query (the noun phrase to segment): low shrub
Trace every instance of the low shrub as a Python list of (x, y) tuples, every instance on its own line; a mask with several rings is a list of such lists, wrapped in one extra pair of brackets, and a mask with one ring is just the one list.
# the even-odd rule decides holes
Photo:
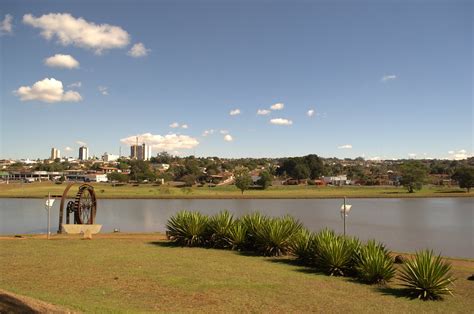
[(293, 240), (291, 248), (291, 252), (296, 258), (299, 263), (305, 265), (313, 265), (316, 254), (316, 246), (315, 237), (314, 233), (309, 232), (308, 230), (303, 228), (296, 234)]
[(452, 295), (451, 285), (455, 279), (453, 277), (450, 264), (442, 260), (441, 256), (434, 256), (431, 250), (418, 251), (413, 258), (407, 260), (403, 265), (400, 271), (400, 279), (403, 283), (402, 284), (410, 295), (423, 300), (434, 300), (442, 298), (442, 296), (448, 294)]
[(228, 233), (228, 239), (232, 250), (240, 250), (238, 251), (245, 249), (247, 245), (247, 240), (248, 236), (247, 229), (246, 225), (240, 220), (236, 220), (232, 225), (229, 230)]
[(344, 237), (336, 234), (332, 231), (327, 229), (324, 229), (317, 234), (315, 238), (316, 246), (315, 266), (321, 271), (332, 276), (341, 276), (346, 275), (349, 273), (353, 259), (353, 244)]
[(210, 241), (212, 246), (216, 248), (231, 248), (231, 241), (229, 238), (229, 233), (234, 223), (234, 216), (227, 211), (223, 211), (211, 217), (208, 222), (209, 223), (209, 227), (211, 234)]
[(255, 230), (256, 244), (258, 251), (264, 255), (269, 256), (277, 256), (286, 255), (290, 250), (293, 240), (297, 234), (302, 228), (302, 224), (297, 220), (289, 215), (284, 217), (279, 217), (267, 219), (265, 223), (261, 224), (259, 228)]
[(355, 267), (357, 276), (361, 281), (372, 284), (378, 283), (379, 284), (385, 283), (391, 280), (395, 274), (395, 269), (393, 265), (393, 261), (388, 250), (380, 243), (378, 243), (374, 240), (370, 240), (366, 245), (362, 246), (358, 255), (357, 256), (357, 261)]
[(255, 213), (245, 215), (240, 219), (247, 231), (246, 243), (246, 248), (250, 250), (257, 251), (257, 245), (256, 241), (257, 237), (257, 233), (262, 227), (264, 225), (269, 221), (268, 217), (257, 212)]
[(207, 243), (209, 236), (208, 217), (198, 212), (182, 211), (169, 218), (166, 226), (169, 237), (172, 241), (184, 246), (202, 246)]

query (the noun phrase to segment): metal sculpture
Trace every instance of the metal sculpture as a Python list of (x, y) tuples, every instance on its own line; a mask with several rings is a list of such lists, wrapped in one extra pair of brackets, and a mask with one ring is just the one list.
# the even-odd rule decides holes
[[(69, 201), (66, 206), (66, 224), (70, 224), (70, 215), (73, 214), (74, 220), (74, 224), (94, 224), (96, 214), (97, 210), (97, 204), (95, 192), (93, 186), (86, 184), (81, 184), (79, 188), (73, 201)], [(64, 191), (61, 199), (59, 217), (59, 224), (58, 233), (62, 233), (62, 228), (64, 211), (64, 207), (66, 203), (68, 193), (70, 189), (74, 184), (70, 182)]]

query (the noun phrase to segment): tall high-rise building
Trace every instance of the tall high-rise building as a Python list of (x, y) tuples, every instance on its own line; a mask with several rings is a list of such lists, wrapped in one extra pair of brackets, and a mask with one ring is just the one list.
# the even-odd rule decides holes
[(151, 156), (151, 147), (144, 143), (141, 145), (132, 145), (131, 148), (131, 153), (130, 155), (131, 159), (144, 160), (149, 160)]
[(49, 159), (53, 160), (59, 158), (60, 158), (60, 151), (57, 149), (53, 147), (51, 150), (51, 158)]
[(88, 147), (84, 146), (81, 146), (79, 149), (79, 160), (85, 161), (83, 160), (88, 160), (89, 156)]

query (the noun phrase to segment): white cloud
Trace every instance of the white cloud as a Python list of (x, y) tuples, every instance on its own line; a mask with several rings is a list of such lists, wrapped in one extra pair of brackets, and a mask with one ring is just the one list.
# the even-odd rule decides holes
[(312, 117), (315, 113), (315, 110), (313, 109), (311, 109), (307, 111), (307, 115), (308, 117)]
[(346, 144), (344, 145), (338, 146), (338, 149), (351, 149), (354, 147), (350, 144)]
[(210, 130), (205, 130), (202, 134), (202, 136), (206, 136), (214, 134), (215, 130), (213, 129), (208, 129)]
[(375, 156), (370, 158), (368, 159), (372, 161), (377, 161), (382, 160), (382, 157), (378, 156)]
[(233, 141), (233, 137), (229, 134), (227, 134), (224, 136), (224, 140), (228, 142), (229, 142)]
[(65, 151), (72, 151), (72, 148), (68, 146), (66, 148), (65, 146)]
[(460, 149), (462, 150), (454, 151), (452, 150), (448, 152), (449, 155), (447, 159), (462, 160), (466, 159), (472, 156), (472, 155), (467, 154), (467, 151), (464, 149)]
[(64, 46), (73, 45), (83, 48), (94, 50), (97, 54), (101, 54), (104, 50), (118, 48), (124, 48), (129, 44), (130, 38), (129, 33), (120, 27), (107, 24), (97, 24), (89, 22), (82, 18), (76, 18), (67, 13), (50, 13), (39, 17), (35, 17), (30, 14), (23, 15), (23, 23), (41, 29), (41, 35), (49, 41), (55, 36), (59, 43)]
[(0, 35), (8, 34), (12, 34), (13, 30), (12, 22), (13, 20), (13, 16), (9, 14), (6, 14), (4, 19), (0, 22)]
[(82, 82), (78, 81), (79, 82), (74, 82), (68, 85), (67, 86), (67, 87), (72, 88), (78, 88), (82, 87)]
[(48, 67), (65, 68), (70, 69), (79, 68), (79, 62), (74, 58), (70, 55), (57, 54), (55, 55), (45, 59), (44, 61), (45, 65), (50, 66)]
[(182, 124), (181, 126), (178, 122), (174, 122), (170, 124), (169, 127), (172, 128), (179, 128), (179, 127), (184, 129), (188, 129), (190, 127), (186, 124)]
[(76, 145), (77, 144), (81, 146), (87, 146), (87, 143), (86, 143), (82, 141), (76, 141)]
[(267, 115), (271, 113), (271, 111), (266, 109), (258, 109), (257, 111), (257, 115)]
[(276, 103), (270, 107), (273, 110), (282, 110), (284, 108), (284, 104), (282, 103)]
[(49, 103), (62, 102), (77, 102), (82, 100), (81, 96), (78, 92), (74, 91), (68, 91), (64, 92), (63, 86), (62, 82), (53, 78), (46, 78), (41, 81), (38, 81), (31, 86), (22, 86), (13, 93), (19, 96), (21, 101), (25, 101), (36, 100)]
[(382, 82), (387, 82), (385, 81), (393, 80), (397, 78), (397, 76), (392, 74), (393, 75), (384, 75), (381, 79)]
[(240, 109), (235, 109), (231, 110), (229, 114), (230, 114), (231, 116), (238, 115), (241, 113)]
[(104, 86), (98, 86), (98, 90), (101, 94), (105, 96), (109, 95), (108, 91), (108, 87)]
[(410, 153), (408, 154), (409, 158), (413, 158), (412, 159), (416, 157), (418, 155), (415, 153)]
[[(164, 136), (160, 135), (154, 135), (150, 133), (145, 133), (138, 136), (140, 141), (149, 145), (155, 149), (161, 150), (170, 151), (181, 149), (191, 149), (195, 147), (199, 144), (198, 140), (192, 137), (185, 135), (172, 134), (168, 134)], [(123, 144), (133, 145), (136, 143), (136, 139), (137, 135), (134, 135), (120, 140)]]
[(293, 123), (292, 121), (287, 119), (281, 118), (274, 118), (276, 119), (271, 119), (270, 122), (271, 124), (280, 125), (292, 125)]
[(151, 49), (147, 49), (144, 45), (143, 43), (137, 43), (132, 46), (132, 47), (128, 52), (127, 54), (132, 57), (137, 58), (147, 56)]
[(227, 134), (230, 132), (227, 130), (220, 130), (220, 132), (219, 130), (220, 134)]

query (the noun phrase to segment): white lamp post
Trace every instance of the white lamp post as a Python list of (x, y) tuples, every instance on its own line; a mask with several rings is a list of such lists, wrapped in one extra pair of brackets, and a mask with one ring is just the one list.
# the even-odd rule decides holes
[(346, 204), (346, 197), (344, 197), (344, 201), (343, 204), (340, 209), (341, 215), (342, 219), (343, 217), (344, 227), (344, 237), (346, 234), (346, 217), (347, 217), (349, 212), (351, 209), (352, 205)]
[(50, 193), (48, 193), (48, 197), (46, 200), (45, 205), (45, 209), (46, 209), (48, 214), (47, 229), (47, 239), (50, 239), (50, 210), (54, 203), (54, 199), (51, 198)]

